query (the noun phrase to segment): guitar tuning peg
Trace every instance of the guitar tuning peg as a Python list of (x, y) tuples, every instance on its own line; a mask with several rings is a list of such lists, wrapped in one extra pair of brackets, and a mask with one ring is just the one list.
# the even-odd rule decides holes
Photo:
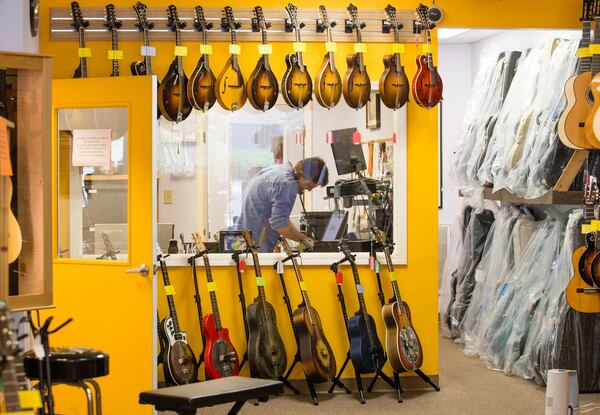
[(305, 23), (301, 22), (299, 25), (299, 26), (301, 29), (305, 27), (306, 26)]
[(360, 24), (361, 29), (363, 29), (367, 26), (366, 23), (363, 22), (361, 23)]
[(211, 30), (213, 27), (214, 26), (213, 23), (208, 23), (206, 26), (207, 31), (208, 30)]
[(241, 26), (242, 26), (240, 22), (235, 22), (234, 25), (236, 30), (241, 28)]
[(330, 23), (330, 27), (332, 28), (336, 26), (337, 24), (337, 22), (335, 21), (331, 21)]

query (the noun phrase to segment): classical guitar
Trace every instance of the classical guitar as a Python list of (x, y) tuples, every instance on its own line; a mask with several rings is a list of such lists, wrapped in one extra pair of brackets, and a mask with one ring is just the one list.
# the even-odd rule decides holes
[(238, 58), (240, 47), (237, 43), (236, 32), (242, 25), (234, 19), (232, 7), (226, 6), (223, 11), (224, 16), (222, 26), (223, 29), (229, 31), (231, 36), (230, 56), (225, 66), (217, 78), (217, 100), (224, 109), (234, 111), (239, 110), (245, 104), (247, 97), (244, 78), (239, 65)]
[(298, 20), (297, 11), (297, 7), (290, 3), (286, 7), (286, 12), (288, 13), (292, 27), (294, 28), (296, 41), (294, 45), (294, 53), (289, 54), (285, 57), (286, 69), (282, 79), (282, 94), (285, 101), (290, 107), (298, 109), (304, 108), (311, 99), (313, 86), (311, 77), (303, 60), (303, 53), (304, 45), (301, 41), (301, 29), (306, 25)]
[(22, 407), (19, 397), (19, 391), (26, 389), (24, 381), (25, 379), (24, 370), (21, 356), (19, 354), (19, 345), (10, 312), (5, 302), (0, 300), (0, 356), (2, 364), (1, 377), (2, 375), (2, 388), (3, 404), (0, 410), (4, 413), (18, 412), (29, 407)]
[(350, 355), (354, 368), (360, 373), (373, 373), (382, 367), (385, 361), (385, 356), (383, 348), (377, 334), (375, 323), (372, 316), (368, 314), (366, 304), (364, 298), (364, 288), (361, 283), (354, 255), (350, 251), (345, 241), (341, 241), (339, 246), (341, 251), (351, 266), (360, 307), (354, 316), (348, 320), (348, 330), (350, 338)]
[(425, 30), (426, 36), (426, 41), (425, 46), (427, 51), (425, 55), (418, 55), (416, 59), (417, 67), (417, 71), (412, 81), (412, 93), (416, 103), (423, 108), (430, 109), (436, 106), (442, 100), (443, 86), (442, 79), (433, 63), (433, 59), (431, 51), (431, 36), (430, 31), (432, 27), (427, 17), (428, 7), (421, 4), (417, 9), (418, 14), (421, 22), (421, 28)]
[(592, 52), (591, 73), (591, 81), (589, 85), (591, 92), (593, 105), (587, 116), (585, 123), (585, 136), (587, 140), (593, 148), (597, 148), (600, 144), (600, 76), (598, 76), (600, 69), (600, 51), (597, 50), (600, 48), (600, 4), (596, 3), (594, 13), (594, 35), (589, 48)]
[(71, 4), (71, 13), (73, 21), (72, 24), (75, 32), (78, 32), (79, 38), (79, 57), (80, 63), (74, 73), (73, 78), (87, 78), (87, 58), (88, 54), (86, 53), (89, 49), (86, 48), (85, 39), (85, 30), (89, 25), (89, 21), (83, 19), (80, 7), (78, 2), (74, 1)]
[(258, 252), (250, 232), (246, 229), (242, 231), (245, 242), (252, 255), (258, 291), (258, 295), (247, 309), (247, 317), (249, 333), (248, 344), (248, 360), (252, 377), (269, 378), (276, 378), (284, 375), (287, 365), (287, 357), (284, 343), (277, 329), (275, 311), (273, 307), (266, 299), (264, 284), (264, 278), (261, 273), (259, 262)]
[(202, 33), (202, 43), (201, 50), (202, 54), (195, 69), (191, 75), (187, 87), (187, 96), (192, 106), (196, 109), (202, 111), (206, 111), (213, 107), (216, 100), (216, 95), (215, 91), (216, 85), (216, 79), (209, 65), (209, 59), (211, 52), (208, 42), (208, 30), (212, 29), (213, 24), (206, 21), (202, 7), (196, 5), (195, 10), (194, 26), (196, 31)]
[(412, 324), (410, 310), (408, 305), (401, 297), (390, 253), (390, 247), (383, 232), (378, 229), (374, 229), (374, 235), (378, 243), (383, 249), (386, 261), (388, 272), (393, 290), (394, 296), (391, 301), (382, 308), (383, 319), (386, 327), (386, 348), (387, 354), (391, 367), (395, 372), (410, 371), (414, 371), (420, 368), (423, 362), (423, 355), (420, 340)]
[(322, 327), (321, 320), (317, 312), (311, 305), (305, 283), (302, 276), (298, 263), (286, 239), (281, 237), (281, 243), (286, 253), (290, 256), (294, 271), (300, 287), (303, 301), (294, 312), (293, 317), (293, 324), (299, 340), (299, 348), (300, 356), (306, 378), (313, 383), (319, 383), (327, 381), (335, 377), (336, 371), (336, 363), (334, 354), (326, 338)]
[(213, 280), (208, 252), (204, 244), (200, 239), (198, 234), (193, 234), (192, 237), (195, 243), (197, 251), (201, 254), (203, 261), (208, 283), (208, 290), (210, 295), (213, 314), (204, 315), (202, 321), (202, 329), (206, 342), (204, 346), (204, 361), (207, 378), (214, 379), (232, 376), (236, 376), (239, 372), (239, 361), (237, 353), (230, 339), (228, 329), (222, 327), (218, 306), (216, 294), (216, 284)]
[(334, 56), (334, 45), (332, 35), (332, 28), (336, 26), (336, 22), (329, 19), (325, 6), (321, 5), (319, 11), (322, 23), (322, 29), (326, 32), (327, 38), (326, 48), (327, 52), (324, 57), (321, 65), (315, 79), (315, 97), (318, 103), (322, 106), (329, 109), (335, 107), (338, 103), (342, 94), (342, 86), (341, 77), (335, 65)]
[[(393, 110), (398, 109), (405, 105), (408, 100), (409, 92), (409, 82), (401, 62), (399, 50), (395, 50), (393, 54), (384, 56), (383, 61), (385, 68), (379, 82), (379, 91), (382, 103)], [(397, 19), (395, 8), (389, 4), (385, 9), (388, 20), (394, 33), (394, 45), (400, 45), (400, 40), (399, 31), (401, 27)]]
[(351, 108), (360, 109), (370, 100), (371, 82), (364, 63), (363, 51), (366, 44), (362, 43), (362, 29), (367, 25), (359, 20), (357, 7), (350, 3), (347, 8), (352, 24), (352, 28), (356, 31), (357, 43), (355, 49), (355, 53), (347, 56), (347, 71), (344, 78), (343, 85), (343, 95), (346, 102)]
[(105, 21), (104, 25), (111, 34), (112, 50), (108, 53), (112, 52), (112, 70), (111, 77), (119, 76), (119, 58), (117, 51), (119, 51), (118, 42), (118, 30), (122, 27), (122, 22), (116, 19), (116, 15), (114, 6), (112, 3), (105, 6)]
[(259, 59), (254, 70), (248, 79), (247, 86), (247, 90), (248, 100), (255, 109), (263, 111), (267, 111), (275, 105), (279, 94), (279, 87), (277, 79), (270, 66), (269, 61), (270, 46), (267, 40), (267, 29), (271, 26), (265, 20), (262, 8), (257, 5), (254, 10), (255, 17), (261, 30), (262, 40), (261, 48), (263, 53)]
[(158, 91), (158, 102), (160, 111), (163, 117), (170, 121), (180, 122), (186, 119), (191, 112), (192, 107), (186, 95), (188, 79), (184, 71), (183, 62), (183, 56), (187, 53), (183, 53), (184, 48), (181, 44), (181, 30), (186, 27), (186, 23), (179, 20), (177, 9), (174, 5), (170, 5), (167, 10), (168, 18), (168, 26), (169, 30), (174, 32), (176, 36), (175, 58), (171, 64), (167, 73), (160, 83)]

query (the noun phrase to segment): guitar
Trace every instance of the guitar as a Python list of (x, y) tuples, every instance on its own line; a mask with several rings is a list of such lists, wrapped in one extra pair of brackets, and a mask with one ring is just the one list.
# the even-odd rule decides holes
[(304, 108), (311, 99), (313, 86), (311, 77), (303, 61), (303, 57), (301, 37), (301, 29), (306, 25), (298, 21), (297, 14), (297, 7), (290, 3), (285, 7), (295, 32), (296, 43), (295, 43), (297, 50), (293, 53), (289, 54), (285, 57), (286, 69), (282, 79), (282, 94), (285, 101), (290, 107), (298, 109)]
[[(430, 109), (434, 107), (442, 100), (443, 86), (442, 79), (439, 74), (437, 68), (433, 63), (432, 53), (429, 51), (424, 55), (418, 55), (416, 59), (417, 67), (417, 71), (412, 81), (412, 93), (416, 103), (423, 108)], [(422, 28), (424, 28), (426, 33), (426, 46), (431, 49), (431, 36), (430, 34), (431, 26), (427, 17), (428, 7), (421, 4), (417, 9)]]
[(364, 288), (360, 282), (358, 271), (355, 261), (355, 257), (350, 251), (345, 240), (338, 246), (351, 266), (359, 302), (360, 308), (353, 317), (348, 320), (348, 331), (350, 338), (350, 355), (354, 368), (360, 373), (373, 373), (382, 367), (385, 361), (385, 357), (383, 348), (377, 334), (375, 323), (372, 316), (368, 314), (364, 297)]
[(240, 28), (241, 24), (234, 19), (232, 7), (226, 6), (223, 11), (224, 16), (222, 26), (223, 30), (229, 30), (231, 35), (230, 56), (225, 66), (217, 78), (217, 100), (224, 109), (234, 111), (241, 109), (245, 104), (247, 97), (244, 78), (238, 62), (239, 46), (236, 39), (236, 30)]
[(85, 30), (89, 25), (89, 21), (83, 20), (81, 10), (78, 2), (74, 1), (71, 4), (71, 13), (73, 21), (72, 25), (79, 36), (79, 56), (80, 64), (76, 69), (74, 73), (73, 78), (87, 78), (87, 57), (80, 51), (86, 50), (85, 41)]
[[(596, 52), (592, 54), (591, 71), (591, 80), (589, 87), (593, 98), (592, 99), (593, 105), (587, 116), (585, 123), (585, 137), (592, 147), (597, 149), (600, 144), (600, 85), (600, 76), (597, 75), (600, 71), (600, 53)], [(594, 36), (589, 48), (597, 48), (600, 43), (600, 5), (596, 2), (594, 13), (594, 20), (595, 24), (594, 29)]]
[(392, 287), (394, 292), (394, 296), (390, 303), (386, 305), (382, 308), (383, 319), (386, 327), (386, 348), (388, 359), (393, 370), (397, 373), (405, 371), (414, 371), (420, 368), (423, 362), (423, 356), (421, 344), (418, 336), (412, 324), (410, 310), (408, 304), (402, 300), (397, 282), (395, 278), (394, 268), (390, 254), (390, 247), (383, 232), (377, 228), (372, 231), (378, 243), (383, 248)]
[[(315, 89), (315, 96), (318, 103), (322, 106), (329, 109), (335, 107), (338, 103), (342, 94), (341, 77), (335, 65), (333, 48), (329, 46), (329, 49), (325, 55), (321, 66), (315, 79), (316, 88)], [(336, 21), (330, 21), (325, 6), (320, 5), (319, 10), (322, 22), (322, 27), (327, 35), (327, 45), (333, 45), (332, 34), (332, 28), (336, 25)]]
[[(348, 68), (344, 78), (343, 87), (343, 95), (346, 102), (351, 108), (358, 109), (362, 108), (370, 99), (371, 85), (370, 79), (365, 66), (363, 56), (363, 52), (359, 51), (355, 52), (356, 53), (348, 55), (346, 59)], [(362, 35), (361, 31), (367, 24), (361, 23), (358, 18), (358, 8), (351, 3), (347, 8), (352, 24), (352, 28), (355, 29), (357, 38), (357, 45), (364, 45), (362, 42)]]
[[(182, 55), (177, 54), (165, 76), (160, 83), (158, 90), (158, 102), (160, 111), (163, 117), (170, 121), (179, 123), (187, 118), (191, 112), (192, 107), (186, 95), (188, 79), (184, 71)], [(170, 5), (167, 10), (168, 18), (168, 26), (169, 30), (175, 32), (176, 38), (176, 46), (181, 48), (181, 30), (186, 27), (186, 22), (181, 22), (178, 17), (177, 9), (174, 5)]]
[(158, 332), (161, 349), (161, 360), (163, 364), (163, 368), (165, 380), (168, 385), (179, 385), (192, 383), (197, 381), (197, 368), (196, 359), (187, 341), (187, 334), (180, 329), (172, 293), (166, 289), (171, 286), (165, 259), (167, 257), (160, 254), (157, 258), (161, 268), (169, 310), (169, 317), (164, 318), (160, 323)]
[(237, 353), (230, 339), (228, 329), (222, 327), (217, 301), (216, 292), (216, 287), (212, 277), (212, 273), (209, 260), (209, 256), (205, 246), (197, 234), (192, 235), (197, 250), (201, 255), (203, 259), (208, 283), (213, 313), (203, 316), (202, 323), (202, 329), (206, 342), (204, 346), (204, 361), (207, 378), (214, 379), (232, 376), (237, 376), (239, 372), (239, 361)]
[(257, 250), (249, 230), (245, 229), (242, 234), (248, 248), (252, 255), (258, 291), (258, 295), (247, 309), (247, 319), (249, 332), (248, 345), (248, 360), (252, 377), (269, 378), (276, 378), (284, 375), (287, 365), (287, 359), (285, 346), (277, 329), (275, 311), (272, 305), (267, 302), (264, 287), (264, 277), (262, 277)]
[[(267, 50), (264, 50), (262, 56), (259, 60), (254, 70), (250, 76), (247, 83), (247, 93), (249, 101), (256, 110), (267, 111), (275, 105), (279, 94), (279, 87), (278, 82), (269, 64), (269, 54)], [(255, 17), (261, 30), (262, 40), (262, 48), (266, 49), (268, 44), (267, 37), (267, 30), (270, 26), (270, 23), (266, 23), (261, 6), (256, 6), (254, 10)]]
[(285, 252), (290, 256), (294, 271), (300, 287), (303, 301), (293, 313), (293, 324), (299, 340), (299, 349), (301, 360), (306, 378), (313, 383), (319, 383), (327, 381), (335, 377), (336, 371), (336, 363), (334, 354), (324, 334), (320, 318), (316, 310), (311, 306), (306, 288), (298, 264), (286, 239), (282, 237), (281, 242)]
[(195, 10), (195, 15), (194, 26), (197, 32), (202, 32), (202, 44), (204, 49), (195, 69), (193, 72), (187, 85), (187, 93), (188, 99), (194, 108), (201, 111), (206, 111), (213, 107), (216, 100), (215, 87), (216, 89), (216, 79), (209, 65), (208, 40), (208, 36), (207, 31), (213, 28), (213, 23), (207, 23), (205, 19), (202, 7), (196, 5)]
[[(111, 32), (112, 48), (112, 52), (119, 50), (118, 45), (118, 30), (122, 27), (122, 22), (116, 19), (115, 9), (113, 4), (108, 4), (105, 8), (105, 22), (104, 24), (107, 30)], [(119, 61), (115, 55), (113, 60), (112, 58), (112, 65), (113, 67), (111, 75), (114, 77), (119, 76)]]
[(26, 408), (21, 406), (19, 396), (19, 391), (25, 389), (24, 384), (25, 378), (23, 365), (21, 356), (19, 356), (19, 346), (15, 330), (12, 326), (13, 322), (9, 309), (4, 301), (0, 301), (0, 356), (2, 360), (2, 368), (1, 372), (2, 380), (2, 394), (5, 401), (0, 409), (4, 413), (18, 412)]
[[(379, 91), (381, 100), (387, 107), (395, 110), (400, 108), (405, 105), (408, 100), (409, 92), (409, 83), (404, 68), (401, 64), (401, 59), (399, 51), (392, 54), (384, 56), (383, 60), (385, 68), (379, 82)], [(400, 44), (400, 36), (399, 34), (400, 26), (397, 20), (396, 9), (389, 4), (385, 9), (388, 20), (394, 33), (394, 41), (396, 45)]]

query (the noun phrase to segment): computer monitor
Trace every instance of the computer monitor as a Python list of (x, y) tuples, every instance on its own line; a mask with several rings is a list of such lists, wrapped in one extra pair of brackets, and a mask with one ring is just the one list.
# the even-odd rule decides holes
[(325, 230), (323, 234), (322, 241), (339, 241), (345, 232), (348, 219), (348, 211), (341, 211), (339, 212), (332, 212), (329, 221)]
[(353, 134), (357, 131), (356, 128), (333, 130), (333, 142), (331, 146), (336, 166), (337, 174), (341, 175), (353, 173), (357, 170), (363, 171), (367, 168), (362, 145), (353, 143)]

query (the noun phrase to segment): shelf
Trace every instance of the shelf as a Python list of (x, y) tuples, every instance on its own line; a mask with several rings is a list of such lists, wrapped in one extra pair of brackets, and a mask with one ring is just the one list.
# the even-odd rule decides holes
[(128, 180), (128, 175), (85, 175), (83, 180), (96, 181), (124, 181)]
[[(514, 204), (561, 205), (579, 205), (583, 204), (583, 193), (580, 191), (573, 191), (561, 192), (552, 190), (537, 198), (529, 199), (515, 195), (504, 189), (493, 193), (491, 187), (484, 187), (484, 199), (506, 202)], [(463, 196), (462, 192), (459, 192), (459, 196)]]

